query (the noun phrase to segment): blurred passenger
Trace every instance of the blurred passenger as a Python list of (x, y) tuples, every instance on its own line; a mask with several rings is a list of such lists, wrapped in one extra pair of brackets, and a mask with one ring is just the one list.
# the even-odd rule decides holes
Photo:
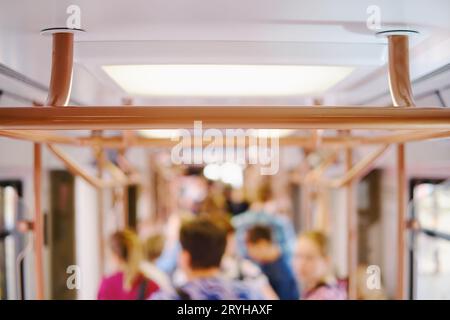
[(165, 244), (165, 237), (161, 234), (156, 234), (147, 238), (144, 244), (144, 260), (141, 264), (141, 269), (144, 274), (147, 278), (152, 280), (158, 285), (160, 289), (167, 291), (171, 291), (173, 289), (170, 280), (169, 276), (158, 267), (155, 263), (160, 256), (164, 248)]
[(156, 262), (156, 265), (165, 272), (172, 275), (177, 270), (177, 262), (178, 256), (181, 251), (181, 247), (179, 243), (179, 234), (180, 226), (183, 220), (192, 218), (200, 212), (207, 196), (208, 182), (203, 176), (191, 175), (189, 173), (195, 173), (196, 168), (188, 168), (188, 175), (181, 177), (179, 181), (178, 191), (174, 200), (177, 202), (177, 210), (171, 213), (167, 222), (164, 232), (166, 236), (166, 241), (165, 246), (161, 255)]
[(224, 187), (222, 183), (216, 181), (208, 180), (207, 183), (208, 187), (206, 196), (202, 202), (199, 209), (200, 209), (198, 213), (205, 213), (216, 215), (223, 215), (227, 214), (226, 200), (224, 194)]
[(166, 224), (163, 231), (166, 237), (164, 248), (160, 256), (155, 263), (159, 269), (167, 273), (168, 274), (172, 274), (176, 270), (177, 266), (177, 262), (178, 256), (181, 250), (181, 247), (179, 243), (179, 232), (181, 224), (183, 219), (189, 219), (193, 217), (193, 213), (186, 212), (180, 211), (182, 212), (175, 212), (170, 215)]
[(278, 296), (282, 300), (295, 300), (299, 299), (299, 292), (295, 277), (291, 267), (283, 257), (278, 244), (272, 239), (272, 231), (270, 227), (262, 225), (255, 225), (248, 230), (246, 239), (247, 249), (249, 257), (260, 265), (261, 269), (268, 279), (270, 284)]
[(152, 294), (159, 289), (156, 283), (146, 278), (140, 271), (140, 267), (142, 255), (140, 243), (136, 234), (130, 230), (119, 231), (113, 234), (110, 239), (110, 247), (113, 261), (116, 271), (114, 274), (103, 279), (99, 288), (98, 297), (99, 300), (142, 300), (146, 299)]
[(236, 246), (235, 231), (230, 221), (230, 218), (225, 216), (213, 217), (215, 223), (216, 223), (226, 231), (227, 237), (227, 243), (224, 256), (221, 263), (221, 269), (222, 273), (226, 278), (234, 280), (242, 281), (245, 283), (261, 292), (265, 299), (272, 300), (278, 299), (278, 297), (271, 286), (267, 278), (261, 270), (259, 266), (254, 263), (250, 260), (239, 256), (236, 251)]
[(301, 298), (308, 300), (342, 300), (346, 299), (346, 290), (340, 286), (336, 280), (331, 274), (330, 270), (331, 268), (330, 264), (331, 262), (328, 251), (328, 239), (323, 233), (316, 231), (310, 231), (302, 234), (299, 238), (297, 242), (295, 265), (302, 287), (302, 291)]
[(231, 220), (236, 230), (236, 237), (238, 244), (239, 253), (243, 256), (247, 256), (246, 247), (246, 235), (248, 229), (255, 225), (266, 225), (270, 227), (273, 233), (273, 241), (278, 244), (281, 250), (282, 258), (284, 259), (290, 264), (292, 260), (293, 252), (293, 246), (295, 243), (295, 233), (292, 222), (284, 216), (278, 215), (276, 211), (276, 206), (273, 199), (272, 187), (269, 180), (259, 186), (257, 194), (257, 201), (252, 204), (249, 211), (236, 216)]
[(225, 230), (211, 220), (211, 218), (203, 217), (197, 217), (183, 224), (180, 231), (180, 240), (182, 251), (179, 257), (179, 262), (180, 266), (186, 275), (188, 280), (187, 283), (175, 289), (175, 294), (159, 291), (152, 296), (152, 299), (204, 300), (225, 300), (223, 299), (236, 300), (263, 299), (262, 295), (243, 283), (224, 278), (220, 273), (221, 260), (224, 254), (226, 245), (226, 234)]
[(242, 213), (247, 211), (249, 208), (249, 204), (245, 198), (244, 191), (242, 188), (238, 189), (233, 188), (229, 185), (227, 185), (224, 190), (224, 194), (226, 202), (227, 211), (233, 216), (235, 216)]

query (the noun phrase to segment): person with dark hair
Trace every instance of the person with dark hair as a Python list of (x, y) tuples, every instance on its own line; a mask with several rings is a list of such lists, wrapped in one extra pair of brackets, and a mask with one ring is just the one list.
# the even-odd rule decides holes
[(293, 271), (291, 267), (282, 256), (282, 254), (278, 244), (274, 241), (271, 228), (265, 225), (255, 225), (247, 230), (246, 241), (247, 251), (250, 258), (260, 265), (261, 269), (268, 279), (270, 284), (278, 296), (282, 300), (295, 300), (299, 298), (299, 292), (296, 280)]
[(186, 275), (188, 279), (187, 283), (177, 288), (175, 294), (162, 291), (155, 293), (151, 298), (156, 300), (161, 299), (194, 300), (243, 300), (264, 299), (261, 295), (252, 288), (240, 282), (227, 279), (221, 276), (221, 261), (225, 251), (226, 245), (226, 231), (212, 219), (207, 217), (196, 217), (183, 224), (180, 231), (180, 241), (182, 249), (179, 258), (180, 267)]
[(221, 264), (221, 271), (225, 278), (242, 281), (247, 284), (256, 289), (268, 300), (276, 300), (278, 297), (271, 286), (267, 278), (258, 265), (251, 261), (250, 259), (241, 257), (237, 254), (236, 247), (235, 231), (229, 217), (221, 215), (223, 216), (213, 216), (215, 222), (225, 230), (227, 235), (227, 243), (224, 256), (223, 256)]
[(273, 233), (274, 242), (276, 242), (280, 248), (283, 259), (289, 264), (291, 264), (294, 249), (294, 245), (296, 238), (294, 229), (292, 223), (288, 218), (277, 213), (277, 206), (273, 196), (272, 186), (270, 181), (265, 181), (258, 186), (256, 194), (257, 196), (255, 200), (252, 204), (249, 210), (232, 218), (232, 223), (236, 230), (236, 237), (238, 244), (238, 251), (241, 256), (248, 256), (247, 247), (245, 244), (247, 232), (250, 228), (256, 225), (265, 225), (270, 227)]
[(117, 270), (114, 274), (103, 279), (98, 292), (98, 300), (144, 300), (151, 296), (159, 288), (155, 282), (146, 278), (140, 271), (140, 267), (142, 256), (141, 248), (139, 240), (136, 234), (132, 230), (117, 231), (110, 237), (110, 248), (112, 255), (113, 261)]
[(224, 195), (226, 203), (227, 210), (232, 216), (236, 216), (247, 211), (250, 205), (246, 199), (244, 193), (244, 189), (237, 189), (227, 184), (224, 189)]

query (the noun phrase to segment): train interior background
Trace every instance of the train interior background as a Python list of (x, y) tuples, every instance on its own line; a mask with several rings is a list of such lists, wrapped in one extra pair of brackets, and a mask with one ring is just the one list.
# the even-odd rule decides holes
[[(41, 28), (62, 25), (67, 17), (66, 7), (75, 2), (82, 9), (82, 25), (88, 32), (76, 36), (71, 105), (87, 106), (120, 105), (127, 99), (135, 105), (163, 105), (200, 106), (229, 105), (299, 106), (317, 103), (328, 105), (363, 105), (382, 106), (390, 104), (386, 59), (386, 40), (375, 36), (366, 26), (367, 7), (376, 2), (381, 9), (382, 21), (394, 26), (419, 30), (420, 34), (411, 38), (410, 55), (412, 84), (417, 106), (449, 107), (450, 103), (450, 3), (444, 1), (381, 1), (350, 1), (340, 9), (331, 1), (284, 1), (279, 6), (270, 1), (251, 0), (243, 2), (157, 1), (40, 1), (39, 5), (22, 0), (0, 2), (0, 106), (22, 106), (45, 100), (51, 64), (51, 38), (38, 34)], [(143, 147), (129, 147), (124, 153), (130, 165), (140, 175), (139, 185), (98, 190), (78, 176), (72, 175), (47, 147), (43, 149), (43, 187), (42, 204), (45, 217), (45, 294), (46, 298), (95, 299), (100, 279), (110, 268), (103, 243), (111, 232), (123, 226), (125, 220), (143, 236), (167, 225), (171, 215), (214, 191), (205, 186), (205, 174), (219, 189), (227, 184), (250, 199), (262, 178), (258, 166), (227, 163), (216, 165), (175, 165), (170, 161), (171, 149), (165, 146), (150, 145)], [(187, 93), (182, 90), (184, 79), (197, 79), (188, 71), (170, 79), (172, 93), (146, 96), (133, 93), (140, 88), (127, 90), (109, 74), (107, 65), (145, 65), (301, 65), (336, 66), (347, 68), (348, 73), (334, 80), (330, 70), (318, 76), (332, 82), (313, 94), (298, 92), (281, 95), (262, 92), (248, 95), (239, 90), (245, 82), (238, 82), (235, 93), (216, 94), (214, 84), (223, 84), (219, 69), (209, 88), (204, 82), (205, 94)], [(317, 168), (335, 149), (326, 146), (311, 150), (294, 145), (281, 145), (279, 151), (280, 171), (271, 177), (281, 214), (290, 218), (298, 233), (307, 227), (323, 229), (331, 238), (334, 269), (339, 277), (347, 277), (347, 188), (310, 187), (300, 180), (305, 168)], [(358, 264), (380, 266), (383, 289), (388, 298), (395, 298), (397, 278), (396, 157), (394, 145), (390, 147), (356, 183), (353, 189), (358, 219)], [(450, 234), (450, 142), (449, 138), (406, 143), (406, 160), (408, 215), (417, 217), (424, 226)], [(450, 243), (438, 237), (409, 234), (407, 241), (407, 297), (414, 299), (450, 299)], [(20, 217), (33, 219), (33, 142), (0, 137), (0, 213), (4, 227)], [(2, 257), (1, 299), (34, 298), (34, 280), (32, 233), (1, 242), (0, 253)], [(95, 150), (87, 147), (60, 145), (61, 149), (93, 176), (98, 174)], [(65, 289), (66, 265), (77, 264), (82, 271), (82, 287), (76, 293)], [(324, 177), (339, 177), (345, 170), (344, 149), (338, 149), (337, 157), (323, 173)], [(281, 137), (311, 136), (311, 130), (272, 130), (259, 133)], [(135, 133), (146, 138), (167, 139), (173, 131), (142, 130)], [(284, 79), (260, 80), (261, 76), (270, 77), (264, 70), (253, 75), (257, 86), (271, 86)], [(374, 146), (364, 145), (354, 149), (353, 155), (355, 163), (373, 150)], [(109, 148), (105, 153), (110, 162), (117, 163), (121, 153)], [(69, 136), (91, 136), (90, 130), (57, 132)], [(365, 136), (380, 135), (381, 131), (355, 130), (354, 134)], [(106, 130), (101, 133), (107, 137), (121, 136), (122, 131)], [(337, 130), (324, 130), (319, 133), (324, 137), (334, 135)], [(26, 258), (21, 262), (19, 252), (24, 250)], [(104, 172), (106, 178), (115, 178), (111, 172)]]

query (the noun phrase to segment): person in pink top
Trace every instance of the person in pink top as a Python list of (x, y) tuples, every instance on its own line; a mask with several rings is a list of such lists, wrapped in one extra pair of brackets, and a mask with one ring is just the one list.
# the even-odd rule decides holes
[(301, 234), (298, 239), (295, 254), (295, 268), (301, 284), (302, 290), (301, 295), (301, 299), (310, 300), (343, 300), (347, 299), (346, 289), (342, 287), (330, 273), (330, 258), (328, 255), (328, 239), (323, 233), (316, 231), (310, 231)]
[(160, 289), (153, 280), (148, 279), (140, 272), (141, 254), (141, 249), (138, 237), (133, 231), (127, 230), (123, 231), (119, 231), (113, 234), (110, 239), (110, 247), (114, 264), (117, 270), (114, 274), (106, 277), (101, 282), (97, 297), (100, 300), (143, 300), (147, 299), (155, 292)]

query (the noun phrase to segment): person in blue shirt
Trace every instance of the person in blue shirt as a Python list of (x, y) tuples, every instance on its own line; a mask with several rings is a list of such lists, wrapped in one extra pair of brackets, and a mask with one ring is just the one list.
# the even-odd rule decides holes
[(273, 233), (273, 239), (279, 246), (283, 257), (289, 265), (292, 261), (296, 239), (295, 231), (292, 223), (288, 218), (277, 213), (277, 208), (276, 201), (274, 201), (272, 187), (270, 182), (264, 182), (257, 188), (257, 198), (248, 211), (240, 214), (232, 218), (232, 223), (236, 231), (236, 236), (237, 246), (239, 253), (242, 257), (248, 256), (245, 242), (247, 231), (252, 227), (256, 225), (265, 225), (270, 227)]
[(180, 231), (180, 238), (181, 250), (178, 261), (181, 269), (186, 274), (188, 281), (173, 292), (160, 291), (154, 294), (150, 299), (157, 300), (164, 300), (168, 299), (175, 300), (263, 300), (264, 298), (256, 289), (245, 284), (241, 281), (230, 280), (221, 274), (221, 261), (224, 254), (227, 242), (227, 237), (226, 230), (212, 219), (207, 217), (195, 217), (183, 224)]
[(278, 296), (282, 300), (299, 300), (299, 289), (292, 268), (283, 256), (278, 244), (273, 241), (272, 231), (270, 227), (265, 225), (256, 225), (247, 230), (246, 240), (246, 244), (248, 255), (252, 260), (259, 264), (261, 269), (268, 279), (270, 284)]

